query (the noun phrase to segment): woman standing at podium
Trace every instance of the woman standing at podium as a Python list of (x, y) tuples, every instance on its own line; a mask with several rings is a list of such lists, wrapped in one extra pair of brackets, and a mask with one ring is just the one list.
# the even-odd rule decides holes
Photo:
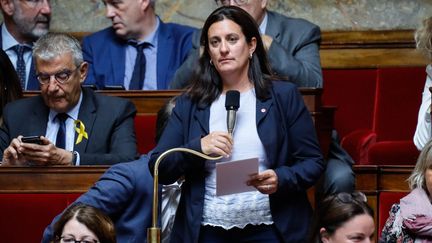
[[(270, 70), (262, 40), (257, 25), (251, 16), (240, 8), (232, 6), (218, 8), (207, 19), (202, 30), (201, 41), (203, 52), (195, 71), (195, 78), (184, 94), (178, 98), (169, 122), (150, 160), (150, 169), (153, 173), (155, 161), (166, 150), (177, 147), (189, 148), (211, 156), (224, 156), (218, 161), (205, 160), (193, 155), (179, 152), (168, 155), (159, 165), (159, 179), (162, 184), (171, 184), (184, 175), (185, 180), (171, 236), (171, 242), (230, 242), (234, 240), (242, 242), (305, 242), (308, 229), (311, 210), (305, 191), (318, 180), (323, 170), (323, 160), (311, 117), (296, 86), (288, 82), (276, 81)], [(231, 161), (259, 157), (259, 173), (251, 176), (247, 184), (257, 189), (253, 191), (220, 196), (216, 196), (216, 177), (215, 164), (222, 161)], [(230, 90), (240, 91), (240, 107), (237, 112), (237, 123), (233, 134), (226, 132), (226, 111), (224, 106), (226, 94)]]

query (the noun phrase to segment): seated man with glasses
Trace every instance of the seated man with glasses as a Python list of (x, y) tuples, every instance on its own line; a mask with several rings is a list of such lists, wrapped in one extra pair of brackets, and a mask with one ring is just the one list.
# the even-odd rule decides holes
[(131, 102), (120, 98), (95, 94), (92, 90), (81, 88), (81, 83), (86, 79), (88, 64), (84, 62), (80, 45), (78, 41), (72, 37), (64, 34), (51, 33), (42, 37), (34, 44), (33, 53), (37, 76), (40, 84), (41, 94), (37, 96), (20, 100), (10, 103), (5, 107), (3, 115), (4, 122), (0, 129), (0, 155), (3, 159), (3, 165), (91, 165), (106, 164), (110, 165), (122, 161), (130, 161), (135, 159), (137, 155), (134, 127), (134, 117), (137, 111)]

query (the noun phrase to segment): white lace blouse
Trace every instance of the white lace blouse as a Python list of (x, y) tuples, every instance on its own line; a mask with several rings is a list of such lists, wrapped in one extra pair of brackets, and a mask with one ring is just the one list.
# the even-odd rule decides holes
[[(253, 89), (240, 94), (240, 107), (237, 112), (236, 126), (234, 130), (234, 143), (232, 156), (218, 161), (206, 161), (205, 168), (208, 174), (206, 178), (204, 206), (202, 222), (202, 225), (220, 226), (226, 229), (230, 229), (234, 227), (243, 228), (248, 224), (256, 225), (263, 224), (273, 224), (268, 195), (256, 191), (220, 196), (216, 196), (216, 178), (215, 163), (257, 157), (259, 158), (259, 170), (262, 171), (268, 168), (268, 163), (265, 151), (263, 145), (258, 136), (256, 125), (256, 97)], [(209, 126), (210, 132), (215, 131), (227, 131), (226, 122), (225, 95), (221, 95), (217, 100), (212, 103), (210, 110), (210, 122)]]

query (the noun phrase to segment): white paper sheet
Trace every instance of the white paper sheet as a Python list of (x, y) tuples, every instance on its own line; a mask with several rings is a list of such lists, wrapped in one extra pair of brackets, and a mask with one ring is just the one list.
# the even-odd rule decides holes
[(250, 179), (250, 175), (255, 174), (259, 172), (259, 167), (258, 158), (252, 158), (248, 159), (240, 160), (226, 162), (216, 163), (216, 195), (219, 196), (250, 191), (256, 190), (256, 188), (252, 186), (247, 186), (246, 182)]

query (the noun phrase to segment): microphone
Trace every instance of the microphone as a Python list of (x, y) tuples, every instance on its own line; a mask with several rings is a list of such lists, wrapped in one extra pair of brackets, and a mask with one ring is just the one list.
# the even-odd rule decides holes
[(153, 194), (152, 217), (152, 223), (151, 227), (147, 228), (147, 243), (160, 243), (161, 237), (161, 228), (157, 226), (158, 216), (158, 205), (159, 205), (158, 201), (159, 195), (158, 197), (159, 182), (158, 169), (159, 165), (164, 158), (171, 153), (175, 152), (179, 152), (190, 153), (205, 159), (208, 160), (220, 160), (223, 156), (212, 157), (197, 151), (191, 149), (178, 147), (179, 148), (173, 148), (166, 151), (161, 154), (157, 159), (154, 166), (153, 175)]
[(229, 134), (232, 135), (235, 127), (236, 119), (236, 113), (240, 105), (239, 101), (240, 97), (240, 92), (236, 90), (228, 90), (226, 94), (226, 98), (225, 105), (227, 112), (227, 129)]
[[(161, 235), (161, 229), (157, 226), (158, 212), (158, 204), (159, 206), (158, 198), (159, 198), (158, 194), (159, 182), (158, 169), (159, 165), (164, 158), (169, 154), (175, 152), (181, 152), (190, 153), (205, 159), (208, 160), (218, 160), (222, 159), (222, 156), (213, 157), (203, 154), (203, 153), (186, 148), (172, 148), (162, 153), (157, 159), (154, 166), (153, 173), (153, 196), (152, 219), (152, 223), (151, 227), (147, 228), (147, 243), (160, 243)], [(226, 92), (226, 101), (225, 105), (227, 112), (227, 122), (228, 132), (232, 135), (235, 126), (236, 116), (236, 112), (240, 106), (239, 103), (240, 95), (239, 91), (231, 90)]]

